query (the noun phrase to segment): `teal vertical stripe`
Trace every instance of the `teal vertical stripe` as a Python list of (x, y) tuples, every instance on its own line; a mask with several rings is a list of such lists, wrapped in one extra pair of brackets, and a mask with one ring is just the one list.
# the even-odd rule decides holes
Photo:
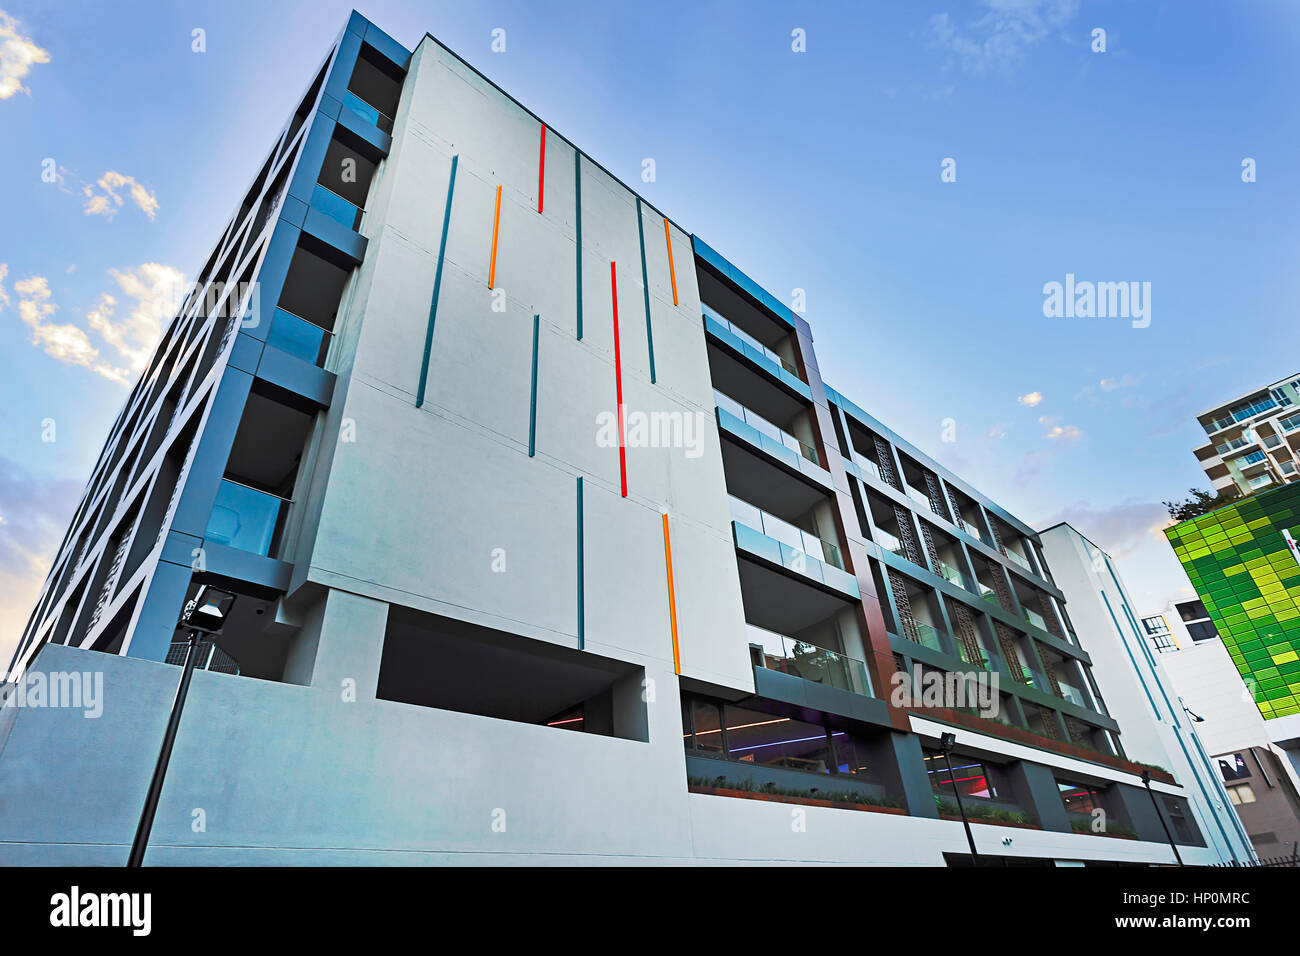
[(585, 609), (584, 532), (583, 479), (579, 475), (577, 483), (577, 619), (578, 648), (583, 650), (585, 643)]
[(651, 316), (650, 299), (644, 237), (643, 218), (641, 209), (642, 201), (638, 195), (636, 209), (637, 215), (641, 265), (646, 321), (650, 376), (652, 384), (656, 382)]
[(575, 209), (576, 231), (576, 278), (577, 304), (576, 321), (577, 339), (581, 341), (583, 334), (583, 304), (582, 281), (583, 268), (581, 194), (581, 152), (575, 149)]
[(452, 157), (447, 197), (435, 275), (435, 281), (431, 301), (427, 330), (415, 407), (420, 408), (424, 401), (434, 328), (447, 242), (455, 181), (458, 164), (458, 153)]
[(529, 456), (534, 457), (535, 451), (537, 404), (538, 369), (539, 331), (540, 316), (535, 313), (533, 325), (532, 352), (531, 394), (530, 407), (529, 444)]

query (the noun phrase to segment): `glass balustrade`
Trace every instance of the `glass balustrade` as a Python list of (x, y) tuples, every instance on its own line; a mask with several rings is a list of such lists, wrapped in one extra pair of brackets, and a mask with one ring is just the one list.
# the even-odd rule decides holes
[(267, 344), (317, 366), (322, 365), (328, 351), (332, 333), (282, 308), (276, 308), (267, 340)]
[(914, 622), (914, 626), (918, 643), (935, 651), (945, 652), (940, 636), (939, 630), (932, 625), (921, 622)]
[(760, 441), (761, 447), (784, 459), (788, 459), (787, 451), (796, 453), (814, 464), (822, 466), (816, 450), (813, 446), (798, 439), (745, 406), (721, 392), (714, 390), (715, 405), (720, 410), (757, 431), (766, 441)]
[(223, 479), (220, 484), (214, 506), (205, 533), (205, 539), (255, 554), (269, 556), (275, 543), (280, 518), (287, 502), (277, 496), (250, 487), (229, 479)]
[(854, 463), (869, 477), (878, 482), (882, 482), (879, 467), (876, 462), (868, 458), (855, 450), (850, 450), (850, 459)]
[(981, 651), (969, 649), (963, 641), (956, 641), (958, 652), (962, 660), (968, 664), (983, 669), (987, 669), (988, 665), (988, 658)]
[(321, 184), (317, 184), (313, 191), (311, 206), (352, 231), (358, 230), (363, 211), (353, 203)]
[(1060, 690), (1062, 699), (1081, 707), (1088, 707), (1086, 699), (1080, 689), (1063, 681), (1058, 678), (1057, 685)]
[(720, 325), (741, 341), (743, 345), (757, 352), (801, 380), (802, 377), (793, 363), (785, 359), (778, 353), (738, 327), (709, 306), (702, 304), (701, 306), (704, 317), (712, 320)]
[(905, 486), (907, 496), (915, 502), (928, 513), (933, 513), (933, 509), (928, 495), (908, 485)]
[(733, 496), (729, 496), (731, 504), (731, 513), (734, 520), (807, 555), (823, 561), (840, 570), (845, 570), (838, 547), (822, 539)]
[(904, 558), (908, 557), (902, 541), (895, 535), (882, 529), (875, 529), (873, 532), (874, 539), (878, 545), (884, 549)]
[(1032, 567), (1027, 559), (1018, 553), (1008, 548), (1004, 547), (1002, 553), (1015, 563), (1027, 571), (1033, 573)]
[(344, 93), (344, 105), (348, 110), (364, 119), (386, 133), (391, 134), (393, 130), (393, 120), (349, 90)]
[(1043, 630), (1047, 630), (1046, 622), (1043, 616), (1039, 613), (1028, 608), (1023, 608), (1025, 619), (1035, 626)]
[(766, 668), (825, 685), (867, 696), (872, 696), (872, 687), (865, 662), (819, 646), (752, 625), (747, 625), (750, 643), (761, 647)]
[(940, 576), (962, 588), (966, 588), (964, 577), (958, 569), (941, 560), (937, 563)]

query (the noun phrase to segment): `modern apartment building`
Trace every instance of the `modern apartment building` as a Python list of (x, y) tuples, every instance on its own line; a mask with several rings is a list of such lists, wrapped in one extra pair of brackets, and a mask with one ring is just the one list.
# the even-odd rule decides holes
[(1165, 651), (1158, 660), (1218, 771), (1228, 795), (1260, 858), (1291, 856), (1300, 848), (1300, 777), (1284, 749), (1270, 740), (1268, 728), (1249, 690), (1234, 665), (1222, 641), (1213, 639)]
[(954, 801), (961, 795), (980, 855), (1000, 862), (1173, 863), (1170, 831), (1187, 863), (1239, 859), (1210, 822), (1184, 812), (1200, 785), (1171, 766), (1151, 772), (1149, 791), (1106, 704), (1035, 532), (822, 381), (808, 323), (429, 35), (409, 51), (354, 13), (240, 203), (112, 430), (10, 668), (15, 683), (101, 676), (103, 712), (14, 703), (0, 711), (0, 860), (120, 864), (125, 858), (177, 682), (178, 613), (202, 583), (231, 591), (236, 604), (190, 686), (147, 863), (447, 863), (775, 861), (942, 865), (970, 859)]
[(1292, 376), (1273, 384), (1259, 388), (1197, 415), (1209, 439), (1193, 451), (1217, 492), (1231, 491), (1243, 495), (1296, 480), (1300, 475), (1297, 469), (1300, 453), (1300, 377)]
[(1064, 592), (1083, 647), (1092, 655), (1094, 677), (1108, 691), (1109, 713), (1118, 721), (1129, 758), (1170, 769), (1185, 786), (1185, 799), (1175, 808), (1179, 826), (1191, 818), (1228, 859), (1235, 853), (1242, 859), (1250, 859), (1250, 842), (1214, 763), (1195, 730), (1195, 720), (1180, 700), (1163, 665), (1164, 657), (1152, 649), (1152, 639), (1140, 625), (1129, 595), (1112, 557), (1066, 522), (1040, 532), (1044, 553), (1058, 585)]

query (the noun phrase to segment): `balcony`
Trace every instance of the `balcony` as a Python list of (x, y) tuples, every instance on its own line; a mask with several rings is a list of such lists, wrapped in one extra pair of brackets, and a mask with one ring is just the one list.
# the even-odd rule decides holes
[(312, 192), (311, 206), (345, 227), (354, 232), (358, 231), (364, 210), (319, 182)]
[(226, 478), (221, 481), (214, 506), (205, 533), (206, 540), (263, 556), (270, 556), (276, 544), (282, 516), (287, 509), (288, 500)]
[(861, 477), (868, 477), (879, 483), (884, 483), (877, 463), (858, 452), (854, 449), (850, 449), (850, 460), (852, 464), (857, 466), (862, 473)]
[(385, 133), (392, 135), (394, 126), (392, 118), (367, 102), (348, 89), (343, 98), (343, 104), (345, 108), (378, 128)]
[(1300, 428), (1300, 414), (1296, 414), (1279, 420), (1280, 426), (1287, 432), (1293, 431)]
[(871, 683), (865, 662), (794, 638), (752, 625), (747, 625), (751, 646), (761, 647), (764, 667), (806, 680), (865, 696), (872, 696)]
[(323, 366), (333, 333), (282, 308), (276, 308), (267, 340), (267, 344), (316, 366)]
[(802, 441), (741, 403), (715, 389), (714, 396), (719, 428), (762, 450), (791, 469), (813, 479), (828, 489), (833, 487), (832, 479), (823, 466), (816, 448)]
[(702, 304), (703, 319), (706, 332), (755, 363), (788, 388), (806, 399), (811, 399), (811, 390), (792, 363), (783, 358), (774, 350), (766, 346), (708, 306)]
[(857, 596), (859, 592), (854, 576), (845, 571), (841, 555), (837, 546), (822, 539), (733, 496), (729, 496), (736, 544), (744, 550), (812, 579)]
[(906, 495), (922, 509), (925, 514), (934, 514), (933, 508), (928, 495), (924, 492), (918, 490), (910, 485), (905, 484)]
[(903, 542), (895, 535), (883, 529), (878, 528), (873, 530), (873, 537), (876, 543), (883, 549), (905, 559), (909, 559)]

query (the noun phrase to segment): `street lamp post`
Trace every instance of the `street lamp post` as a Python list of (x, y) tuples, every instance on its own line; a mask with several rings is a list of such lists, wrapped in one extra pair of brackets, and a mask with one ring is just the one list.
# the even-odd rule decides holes
[(972, 831), (967, 817), (951, 764), (950, 755), (955, 746), (955, 733), (947, 732), (941, 735), (939, 743), (940, 750), (943, 755), (953, 789), (959, 811), (969, 845), (973, 866), (978, 866), (978, 854), (976, 849)]
[(1151, 777), (1150, 771), (1144, 769), (1142, 773), (1142, 780), (1150, 798), (1154, 809), (1161, 823), (1178, 865), (1184, 866), (1176, 844), (1163, 815), (1160, 810), (1150, 785)]
[(196, 596), (185, 604), (179, 623), (187, 632), (187, 648), (182, 673), (172, 705), (168, 723), (133, 841), (127, 866), (132, 869), (142, 866), (167, 769), (170, 759), (198, 653), (201, 636), (207, 634), (214, 636), (220, 632), (235, 600), (235, 595), (202, 584)]

